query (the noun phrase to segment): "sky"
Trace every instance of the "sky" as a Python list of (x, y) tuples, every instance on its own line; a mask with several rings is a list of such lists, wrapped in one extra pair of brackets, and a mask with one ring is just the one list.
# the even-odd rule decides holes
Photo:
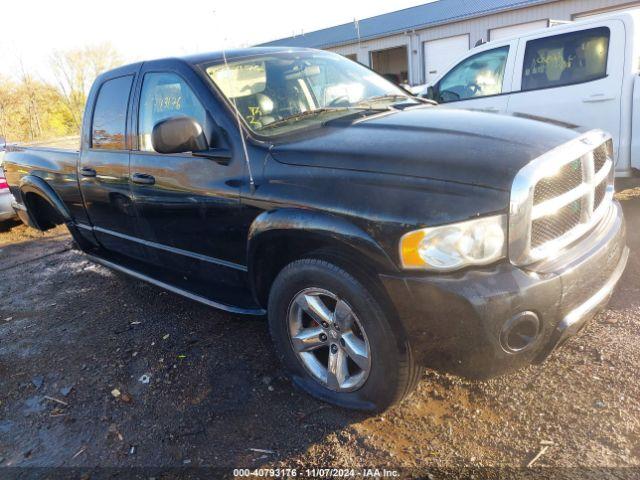
[(251, 1), (157, 0), (106, 0), (102, 2), (91, 0), (9, 0), (0, 5), (0, 75), (17, 76), (22, 64), (26, 70), (44, 79), (51, 79), (50, 56), (54, 50), (62, 50), (109, 42), (119, 51), (127, 62), (217, 50), (224, 48), (241, 47), (318, 29), (426, 3), (429, 0), (280, 0)]

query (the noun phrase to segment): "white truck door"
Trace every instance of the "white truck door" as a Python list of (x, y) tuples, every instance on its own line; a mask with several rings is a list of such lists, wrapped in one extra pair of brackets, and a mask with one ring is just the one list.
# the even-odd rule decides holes
[(599, 128), (612, 134), (616, 159), (619, 148), (620, 128), (620, 112), (625, 53), (625, 33), (623, 21), (615, 19), (583, 25), (578, 29), (566, 29), (554, 35), (542, 33), (521, 38), (515, 68), (512, 93), (509, 100), (508, 111), (547, 118), (587, 128)]
[(514, 40), (509, 42), (501, 42), (486, 47), (479, 51), (475, 48), (473, 54), (463, 59), (445, 73), (433, 86), (433, 98), (445, 107), (474, 109), (498, 113), (506, 112), (511, 85), (518, 41)]

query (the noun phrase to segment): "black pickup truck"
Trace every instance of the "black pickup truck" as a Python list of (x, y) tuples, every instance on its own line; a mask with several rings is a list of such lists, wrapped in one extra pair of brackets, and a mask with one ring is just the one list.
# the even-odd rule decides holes
[(370, 70), (337, 55), (312, 49), (249, 49), (138, 63), (107, 72), (97, 79), (88, 99), (79, 152), (15, 147), (5, 157), (6, 175), (21, 219), (41, 231), (65, 222), (78, 246), (95, 261), (203, 303), (235, 313), (267, 316), (276, 351), (298, 386), (321, 399), (349, 408), (384, 409), (403, 398), (416, 385), (422, 365), (482, 378), (543, 360), (606, 305), (628, 259), (623, 214), (614, 198), (611, 137), (601, 131), (580, 131), (526, 118), (460, 110), (447, 110), (418, 101)]

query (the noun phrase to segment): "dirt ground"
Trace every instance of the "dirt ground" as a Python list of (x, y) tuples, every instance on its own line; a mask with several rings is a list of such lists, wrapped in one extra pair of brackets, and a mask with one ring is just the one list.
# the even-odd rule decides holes
[[(298, 391), (287, 381), (273, 353), (265, 321), (218, 312), (144, 283), (121, 276), (95, 264), (73, 249), (64, 228), (43, 235), (19, 225), (0, 235), (0, 465), (24, 467), (205, 467), (281, 467), (285, 468), (332, 467), (347, 468), (372, 467), (402, 469), (403, 475), (425, 478), (457, 476), (506, 478), (495, 467), (521, 469), (539, 455), (534, 464), (536, 475), (554, 476), (561, 472), (573, 478), (586, 478), (586, 468), (608, 468), (595, 478), (639, 478), (640, 467), (640, 189), (621, 195), (627, 219), (632, 258), (608, 310), (599, 315), (584, 331), (542, 365), (491, 381), (473, 382), (427, 370), (417, 392), (399, 406), (382, 415), (370, 416), (327, 406)], [(1, 476), (13, 469), (0, 469)]]

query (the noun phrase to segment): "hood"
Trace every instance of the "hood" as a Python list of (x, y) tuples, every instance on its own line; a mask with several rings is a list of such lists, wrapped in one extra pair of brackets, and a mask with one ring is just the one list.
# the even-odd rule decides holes
[(304, 138), (273, 146), (271, 153), (278, 162), (295, 165), (374, 172), (455, 182), (508, 191), (517, 172), (530, 161), (553, 148), (574, 139), (579, 133), (554, 124), (520, 117), (437, 107), (422, 107), (375, 116), (353, 123), (335, 121)]

